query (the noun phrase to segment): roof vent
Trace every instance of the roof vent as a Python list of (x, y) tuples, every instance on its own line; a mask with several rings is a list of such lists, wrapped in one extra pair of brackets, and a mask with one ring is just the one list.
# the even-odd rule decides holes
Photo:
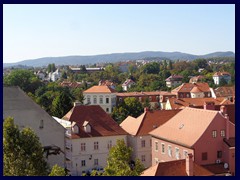
[(179, 129), (182, 129), (184, 126), (184, 124), (181, 124), (179, 127)]

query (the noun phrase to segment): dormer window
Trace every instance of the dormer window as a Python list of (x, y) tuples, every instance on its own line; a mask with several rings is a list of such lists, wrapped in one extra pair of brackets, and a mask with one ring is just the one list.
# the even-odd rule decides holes
[(76, 134), (80, 133), (79, 132), (79, 128), (78, 125), (74, 122), (72, 125), (72, 132)]
[(91, 133), (91, 127), (88, 121), (84, 121), (83, 125), (85, 133), (86, 132), (87, 133)]

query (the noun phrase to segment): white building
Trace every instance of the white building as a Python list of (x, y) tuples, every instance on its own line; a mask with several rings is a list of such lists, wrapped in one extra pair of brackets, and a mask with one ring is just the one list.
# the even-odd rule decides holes
[[(45, 111), (37, 104), (26, 94), (18, 87), (3, 87), (3, 117), (4, 119), (10, 116), (14, 118), (15, 124), (21, 129), (25, 127), (30, 127), (36, 134), (38, 136), (41, 143), (45, 150), (46, 159), (50, 166), (57, 164), (60, 166), (64, 167), (64, 162), (65, 160), (64, 153), (65, 148), (64, 145), (65, 129), (57, 122)], [(60, 153), (56, 155), (50, 153), (56, 151)], [(47, 157), (47, 153), (49, 154)]]
[(223, 79), (228, 83), (230, 83), (231, 79), (231, 75), (227, 72), (216, 72), (213, 76), (214, 84), (219, 85), (219, 84), (221, 80), (222, 79)]
[[(109, 153), (109, 149), (116, 144), (117, 139), (122, 139), (126, 142), (126, 137), (127, 133), (104, 111), (103, 111), (101, 107), (97, 105), (88, 106), (80, 105), (76, 105), (62, 118), (63, 120), (62, 122), (66, 129), (66, 137), (65, 141), (66, 153), (66, 167), (70, 174), (74, 176), (82, 175), (82, 173), (86, 173), (94, 168), (104, 168), (107, 164), (107, 158)], [(65, 122), (64, 120), (71, 122), (71, 126)]]
[(130, 88), (132, 88), (130, 87), (136, 84), (133, 80), (129, 79), (127, 79), (122, 85), (123, 92), (124, 91), (126, 91)]
[(53, 81), (54, 82), (61, 78), (61, 73), (58, 68), (56, 71), (52, 73), (51, 71), (49, 74), (49, 80)]
[(173, 87), (177, 86), (181, 84), (182, 84), (182, 82), (183, 76), (179, 75), (172, 75), (165, 80), (166, 82), (166, 86), (170, 88)]
[(133, 152), (132, 157), (133, 160), (137, 158), (142, 162), (145, 168), (151, 167), (152, 163), (152, 144), (151, 137), (148, 133), (161, 125), (166, 122), (175, 115), (182, 110), (162, 110), (150, 111), (146, 109), (145, 108), (145, 112), (143, 114), (136, 118), (129, 116), (123, 121), (120, 125), (124, 130), (130, 134), (130, 135), (127, 136), (128, 146), (132, 147), (133, 148)]
[(113, 109), (116, 105), (116, 90), (115, 90), (108, 86), (94, 86), (84, 91), (83, 94), (85, 98), (84, 100), (84, 104), (91, 105), (97, 105), (101, 106), (104, 111), (108, 113), (112, 113)]

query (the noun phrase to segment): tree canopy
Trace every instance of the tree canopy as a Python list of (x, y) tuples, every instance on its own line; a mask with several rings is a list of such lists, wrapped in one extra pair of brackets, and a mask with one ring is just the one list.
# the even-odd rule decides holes
[(53, 166), (49, 175), (50, 176), (66, 176), (66, 174), (65, 169), (61, 167), (56, 164), (56, 165)]
[(3, 147), (4, 153), (3, 151), (4, 157), (4, 175), (7, 176), (44, 176), (48, 174), (49, 167), (47, 163), (44, 158), (43, 149), (38, 137), (36, 135), (30, 128), (24, 128), (21, 132), (14, 123), (14, 118), (9, 117), (4, 120), (3, 129)]
[(123, 139), (121, 140), (118, 139), (116, 145), (111, 148), (109, 154), (107, 161), (107, 165), (104, 169), (104, 171), (103, 175), (106, 176), (139, 176), (142, 172), (144, 169), (144, 167), (137, 158), (134, 163), (131, 159), (132, 149), (132, 148), (126, 146), (126, 145)]

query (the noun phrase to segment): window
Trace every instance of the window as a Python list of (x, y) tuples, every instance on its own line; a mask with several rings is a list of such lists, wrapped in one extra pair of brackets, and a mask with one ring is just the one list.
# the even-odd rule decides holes
[(209, 98), (211, 95), (209, 91), (208, 96)]
[(152, 96), (149, 96), (149, 101), (152, 101)]
[(109, 104), (109, 98), (106, 98), (106, 103)]
[(119, 102), (122, 102), (122, 98), (119, 98)]
[(188, 151), (184, 150), (183, 149), (183, 154), (184, 158), (183, 156), (184, 160), (187, 156), (188, 154)]
[(222, 158), (222, 151), (217, 151), (217, 158)]
[(100, 100), (99, 103), (102, 104), (103, 104), (103, 96), (100, 96)]
[(86, 143), (81, 143), (81, 151), (86, 151)]
[(180, 158), (179, 148), (175, 148), (175, 158), (178, 159)]
[(112, 146), (112, 141), (110, 139), (108, 142), (107, 148), (110, 149)]
[(81, 162), (81, 166), (84, 167), (86, 166), (86, 164), (85, 160), (82, 160)]
[(189, 98), (189, 94), (185, 95), (188, 97), (186, 98)]
[(163, 142), (161, 145), (161, 150), (162, 154), (165, 154), (165, 144)]
[(146, 155), (142, 155), (141, 157), (141, 161), (144, 162), (146, 161), (145, 156)]
[(212, 137), (215, 138), (217, 137), (217, 132), (218, 131), (214, 130), (212, 132)]
[(98, 159), (94, 159), (94, 166), (97, 166), (98, 164)]
[(168, 156), (171, 157), (172, 157), (172, 148), (169, 144), (168, 149)]
[(93, 103), (96, 104), (97, 104), (97, 97), (95, 95), (93, 98)]
[(98, 148), (98, 142), (94, 142), (94, 150), (98, 150), (99, 146)]
[(91, 104), (91, 100), (90, 96), (87, 96), (87, 103), (90, 104)]
[(106, 108), (106, 112), (109, 112), (109, 108)]
[(221, 130), (220, 133), (221, 137), (225, 137), (225, 130)]
[(158, 151), (158, 142), (155, 142), (155, 151)]
[(40, 120), (40, 123), (39, 128), (42, 129), (44, 125), (44, 124), (43, 120)]
[(144, 148), (145, 146), (145, 140), (141, 140), (141, 147)]
[(208, 155), (207, 152), (203, 152), (202, 155), (202, 160), (207, 160), (208, 159)]

